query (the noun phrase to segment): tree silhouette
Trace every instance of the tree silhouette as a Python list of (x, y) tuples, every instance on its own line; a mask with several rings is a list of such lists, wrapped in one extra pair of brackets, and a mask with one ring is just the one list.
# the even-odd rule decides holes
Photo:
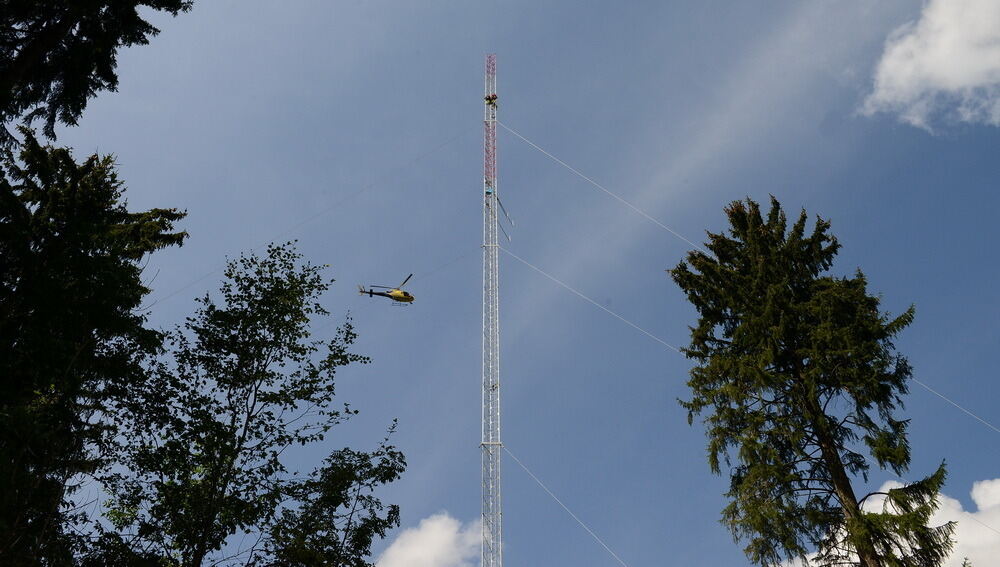
[(142, 8), (176, 14), (190, 9), (192, 0), (0, 0), (0, 124), (6, 124), (22, 116), (27, 123), (37, 118), (44, 118), (46, 135), (53, 139), (56, 121), (69, 125), (76, 125), (89, 99), (101, 91), (115, 91), (119, 82), (116, 72), (118, 48), (145, 44), (160, 31), (139, 15)]
[(124, 389), (145, 378), (140, 361), (161, 345), (161, 334), (144, 328), (145, 318), (137, 309), (148, 290), (141, 281), (142, 257), (164, 247), (181, 244), (186, 234), (171, 231), (184, 214), (168, 208), (135, 213), (127, 211), (112, 158), (94, 155), (78, 165), (68, 150), (40, 145), (27, 129), (20, 159), (3, 158), (0, 174), (0, 476), (3, 480), (0, 504), (0, 563), (7, 565), (65, 561), (74, 546), (64, 528), (74, 520), (70, 495), (84, 477), (96, 471), (107, 457), (108, 439), (116, 433), (114, 423), (104, 419)]
[[(310, 477), (298, 480), (286, 467), (283, 455), (292, 446), (312, 446), (323, 440), (331, 428), (358, 412), (347, 405), (334, 406), (335, 374), (342, 366), (369, 363), (368, 358), (349, 351), (356, 337), (350, 319), (341, 325), (332, 340), (310, 340), (310, 319), (329, 315), (317, 299), (329, 286), (319, 267), (305, 263), (291, 245), (270, 245), (265, 256), (245, 255), (229, 263), (218, 301), (208, 294), (199, 300), (197, 312), (168, 336), (169, 356), (153, 365), (150, 379), (131, 398), (128, 433), (123, 437), (126, 469), (105, 478), (112, 497), (107, 516), (120, 533), (116, 539), (105, 533), (105, 547), (120, 554), (125, 547), (142, 557), (157, 555), (184, 567), (226, 563), (227, 557), (242, 564), (362, 565), (373, 539), (400, 522), (396, 506), (386, 508), (371, 494), (375, 487), (395, 480), (406, 466), (402, 455), (385, 441), (372, 454), (346, 449), (334, 451)], [(249, 549), (221, 551), (236, 533), (258, 534), (262, 545)]]

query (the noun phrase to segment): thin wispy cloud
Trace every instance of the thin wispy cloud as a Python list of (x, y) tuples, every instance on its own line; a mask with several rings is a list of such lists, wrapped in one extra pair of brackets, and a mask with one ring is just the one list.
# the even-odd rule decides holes
[(931, 0), (925, 6), (918, 20), (904, 24), (889, 35), (874, 77), (874, 89), (864, 102), (861, 113), (868, 115), (883, 112), (895, 115), (903, 122), (929, 130), (939, 123), (978, 123), (1000, 126), (1000, 4), (994, 0)]
[[(859, 47), (852, 42), (835, 41), (848, 32), (860, 38), (876, 38), (882, 33), (878, 24), (885, 16), (882, 12), (846, 11), (821, 3), (804, 3), (791, 12), (775, 30), (755, 43), (729, 68), (721, 70), (716, 80), (721, 95), (706, 96), (713, 101), (695, 113), (698, 133), (675, 150), (660, 132), (643, 145), (663, 148), (663, 163), (644, 175), (638, 190), (576, 161), (540, 136), (533, 140), (624, 196), (640, 208), (698, 243), (705, 237), (701, 230), (687, 232), (679, 226), (687, 211), (706, 202), (704, 187), (696, 183), (706, 176), (716, 175), (724, 168), (719, 156), (726, 156), (726, 165), (766, 145), (778, 147), (812, 134), (810, 130), (804, 133), (799, 125), (810, 122), (801, 116), (813, 111), (809, 105), (819, 90), (828, 88), (831, 69), (839, 69), (858, 57)], [(608, 258), (614, 258), (634, 242), (652, 225), (620, 204), (610, 200), (604, 205), (614, 226), (600, 242), (587, 242), (581, 237), (578, 246), (526, 258), (572, 284), (595, 277)], [(516, 336), (520, 325), (535, 325), (545, 305), (560, 289), (544, 284), (520, 296), (511, 316), (505, 319)], [(665, 264), (676, 263), (691, 246), (664, 231), (658, 243), (673, 254)], [(575, 231), (589, 224), (582, 218), (568, 218), (553, 229)], [(710, 200), (712, 210), (718, 210), (725, 200)], [(520, 130), (530, 138), (535, 132)], [(695, 184), (682, 183), (690, 178)], [(581, 184), (581, 190), (593, 190)]]

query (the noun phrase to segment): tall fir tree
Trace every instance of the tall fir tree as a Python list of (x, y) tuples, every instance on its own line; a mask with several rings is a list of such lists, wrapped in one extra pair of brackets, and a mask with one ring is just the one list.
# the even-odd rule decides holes
[[(707, 430), (709, 465), (717, 475), (727, 467), (731, 481), (722, 520), (738, 540), (746, 542), (745, 553), (754, 563), (769, 566), (817, 552), (812, 561), (820, 565), (859, 565), (863, 567), (938, 567), (951, 550), (954, 525), (928, 526), (945, 475), (944, 463), (929, 477), (883, 494), (857, 494), (854, 485), (859, 476), (866, 481), (872, 463), (903, 475), (911, 460), (906, 431), (908, 420), (897, 418), (912, 370), (906, 359), (895, 351), (893, 339), (914, 320), (914, 307), (895, 317), (881, 311), (879, 298), (868, 292), (866, 279), (859, 269), (851, 278), (828, 275), (840, 246), (825, 219), (818, 218), (809, 234), (805, 210), (790, 228), (779, 202), (773, 198), (766, 218), (754, 200), (734, 201), (725, 210), (730, 225), (728, 233), (708, 234), (707, 252), (694, 251), (670, 273), (699, 314), (686, 355), (697, 363), (690, 373), (691, 399), (682, 402), (692, 420), (703, 413)], [(863, 505), (874, 496), (884, 497), (882, 510), (870, 510)]]
[(176, 14), (191, 9), (192, 0), (0, 0), (0, 124), (6, 124), (22, 116), (28, 123), (37, 118), (44, 119), (44, 133), (51, 138), (57, 122), (75, 126), (91, 97), (102, 91), (115, 91), (119, 82), (116, 72), (118, 49), (146, 43), (160, 31), (139, 13), (144, 9)]
[(108, 439), (116, 434), (113, 421), (107, 419), (122, 391), (145, 377), (140, 361), (161, 346), (161, 334), (145, 328), (145, 316), (137, 309), (148, 290), (141, 280), (143, 257), (162, 248), (181, 244), (187, 234), (172, 229), (185, 213), (168, 209), (128, 212), (123, 196), (124, 186), (116, 174), (112, 157), (95, 155), (78, 164), (68, 150), (40, 145), (29, 130), (22, 130), (25, 139), (19, 159), (3, 158), (0, 174), (0, 479), (0, 565), (61, 564), (74, 552), (67, 529), (73, 519), (71, 493), (82, 478), (93, 473), (107, 458)]

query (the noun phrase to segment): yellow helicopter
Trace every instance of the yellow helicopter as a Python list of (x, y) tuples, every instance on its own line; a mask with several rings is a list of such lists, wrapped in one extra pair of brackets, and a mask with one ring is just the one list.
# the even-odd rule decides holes
[[(373, 285), (366, 289), (359, 284), (359, 292), (362, 296), (366, 294), (370, 297), (376, 296), (381, 296), (389, 298), (397, 302), (406, 303), (410, 303), (414, 301), (414, 297), (406, 291), (401, 290), (413, 275), (412, 272), (400, 285), (394, 288), (387, 286), (379, 286)], [(387, 292), (372, 291), (376, 288), (387, 289)]]

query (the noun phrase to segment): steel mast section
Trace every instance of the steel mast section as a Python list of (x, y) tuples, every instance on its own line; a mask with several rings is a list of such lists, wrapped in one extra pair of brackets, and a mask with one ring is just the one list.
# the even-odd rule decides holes
[(496, 129), (497, 119), (496, 64), (495, 54), (488, 54), (486, 58), (485, 70), (484, 119), (483, 286), (482, 429), (482, 538), (481, 567), (502, 567), (502, 528), (500, 466), (502, 447), (500, 435), (499, 331), (498, 278), (498, 215)]

